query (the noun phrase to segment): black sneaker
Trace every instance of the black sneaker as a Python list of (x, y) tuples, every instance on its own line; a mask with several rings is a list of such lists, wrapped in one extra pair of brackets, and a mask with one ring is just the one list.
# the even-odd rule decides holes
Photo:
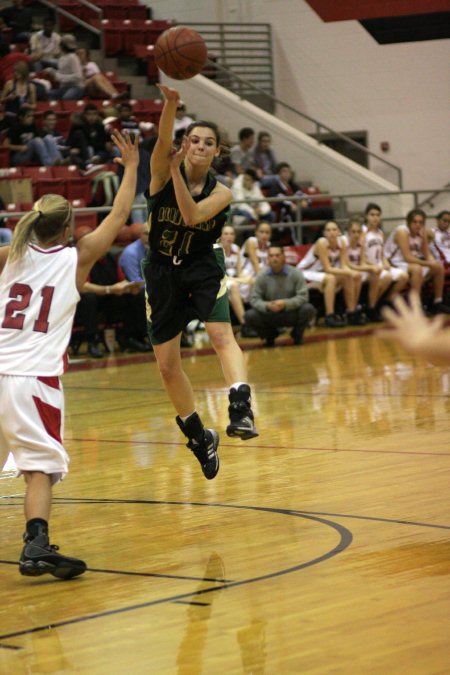
[(329, 314), (325, 316), (325, 325), (326, 327), (335, 328), (341, 328), (346, 326), (347, 325), (346, 321), (345, 321), (341, 319), (335, 314)]
[(355, 325), (353, 326), (362, 325), (366, 325), (367, 321), (360, 311), (356, 310), (356, 311), (347, 313), (347, 319), (348, 325)]
[[(193, 453), (198, 460), (202, 468), (203, 473), (208, 480), (213, 479), (217, 474), (219, 470), (219, 458), (217, 450), (219, 443), (219, 434), (214, 430), (204, 428), (197, 413), (193, 413), (184, 423), (178, 415), (176, 421), (182, 432), (189, 440), (187, 446)], [(201, 438), (201, 440), (195, 440)]]
[(205, 429), (203, 442), (199, 444), (196, 440), (192, 439), (187, 443), (187, 447), (191, 450), (200, 463), (204, 476), (209, 480), (213, 479), (217, 474), (219, 470), (219, 458), (217, 450), (219, 443), (219, 435), (214, 429)]
[(303, 342), (303, 336), (304, 330), (297, 326), (291, 331), (291, 336), (293, 340), (294, 345), (301, 345)]
[(48, 535), (41, 534), (30, 541), (25, 540), (25, 545), (23, 549), (19, 563), (19, 570), (21, 575), (28, 576), (40, 576), (44, 574), (49, 573), (58, 578), (64, 580), (72, 578), (82, 574), (86, 571), (86, 563), (79, 559), (68, 557), (58, 553), (58, 546), (49, 544)]
[(250, 386), (243, 384), (237, 389), (232, 389), (229, 394), (229, 398), (230, 404), (228, 410), (229, 411), (230, 423), (227, 427), (226, 432), (229, 437), (239, 437), (243, 440), (247, 440), (255, 437), (259, 435), (255, 427), (253, 413), (251, 409), (250, 396)]
[(450, 314), (450, 307), (441, 302), (437, 303), (434, 303), (429, 305), (428, 310), (431, 315), (444, 314)]
[(367, 308), (366, 313), (367, 318), (370, 323), (378, 322), (382, 322), (384, 320), (383, 319), (378, 309), (374, 307), (375, 308)]

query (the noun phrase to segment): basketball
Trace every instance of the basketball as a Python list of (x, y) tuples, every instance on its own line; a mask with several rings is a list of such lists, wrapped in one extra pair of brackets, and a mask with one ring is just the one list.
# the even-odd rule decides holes
[(169, 77), (176, 80), (185, 80), (193, 77), (202, 71), (207, 59), (207, 47), (201, 35), (196, 31), (187, 27), (177, 26), (164, 31), (158, 38), (154, 47), (154, 56), (157, 66)]

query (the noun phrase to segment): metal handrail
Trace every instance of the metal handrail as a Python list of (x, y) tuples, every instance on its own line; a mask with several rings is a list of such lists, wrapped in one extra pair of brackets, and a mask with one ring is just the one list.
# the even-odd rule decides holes
[[(429, 203), (433, 208), (434, 204), (432, 202), (432, 200), (443, 190), (435, 190), (430, 196), (417, 204), (418, 209)], [(444, 189), (446, 188), (450, 188), (450, 182), (444, 185)]]
[[(72, 20), (79, 25), (97, 35), (101, 36), (102, 33), (101, 29), (96, 28), (82, 19), (55, 4), (49, 0), (37, 0), (43, 5)], [(76, 0), (82, 5), (92, 10), (99, 15), (100, 21), (103, 15), (103, 10), (92, 4), (86, 0)]]
[[(237, 75), (230, 70), (212, 60), (208, 60), (208, 65), (216, 70), (222, 71), (228, 77), (233, 78), (246, 87), (266, 97), (276, 104), (281, 106), (315, 125), (317, 136), (316, 140), (320, 146), (321, 130), (325, 130), (334, 136), (343, 140), (347, 143), (389, 166), (397, 172), (398, 187), (403, 190), (403, 173), (401, 168), (375, 153), (343, 133), (336, 131), (314, 118), (302, 112), (267, 92), (250, 81)], [(247, 100), (250, 98), (241, 91), (240, 93), (234, 92), (239, 98)]]

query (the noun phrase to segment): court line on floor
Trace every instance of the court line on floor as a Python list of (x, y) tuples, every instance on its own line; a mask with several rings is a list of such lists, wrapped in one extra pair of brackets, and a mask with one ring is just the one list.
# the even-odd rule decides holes
[[(271, 507), (262, 507), (213, 503), (160, 501), (150, 500), (108, 500), (66, 498), (64, 500), (89, 503), (133, 503), (147, 505), (170, 505), (191, 506), (236, 509), (272, 513), (296, 517), (319, 523), (332, 528), (339, 536), (339, 542), (331, 549), (323, 554), (303, 563), (287, 568), (255, 577), (218, 585), (210, 588), (196, 590), (159, 599), (95, 613), (52, 623), (51, 629), (129, 612), (167, 603), (176, 603), (192, 597), (251, 584), (286, 575), (318, 564), (334, 557), (349, 547), (353, 539), (351, 531), (339, 524), (321, 517), (304, 514), (287, 509), (282, 509)], [(0, 640), (4, 640), (44, 631), (49, 629), (49, 624), (0, 635)], [(74, 583), (79, 583), (83, 581), (79, 579)], [(54, 501), (59, 501), (65, 498), (59, 498)]]
[[(450, 452), (433, 452), (385, 449), (384, 450), (376, 449), (327, 448), (299, 447), (280, 445), (262, 445), (253, 443), (244, 445), (246, 448), (275, 450), (290, 450), (298, 452), (328, 452), (337, 453), (350, 452), (370, 454), (385, 454), (429, 456), (446, 457), (450, 456)], [(121, 444), (146, 445), (185, 446), (185, 443), (181, 441), (161, 441), (141, 440), (143, 441), (124, 439), (125, 440), (109, 439), (66, 437), (64, 442), (100, 443)], [(219, 447), (226, 448), (231, 448), (242, 447), (232, 443), (221, 443)]]

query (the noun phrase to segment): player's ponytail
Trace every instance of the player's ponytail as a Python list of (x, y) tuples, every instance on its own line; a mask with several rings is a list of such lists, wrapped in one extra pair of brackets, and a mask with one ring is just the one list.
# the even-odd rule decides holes
[(12, 261), (19, 259), (23, 254), (26, 246), (29, 241), (33, 240), (47, 244), (51, 244), (53, 240), (57, 240), (67, 225), (71, 224), (72, 216), (72, 208), (70, 204), (66, 199), (59, 195), (48, 194), (44, 196), (34, 204), (32, 210), (20, 219), (15, 228), (9, 255), (9, 259)]

